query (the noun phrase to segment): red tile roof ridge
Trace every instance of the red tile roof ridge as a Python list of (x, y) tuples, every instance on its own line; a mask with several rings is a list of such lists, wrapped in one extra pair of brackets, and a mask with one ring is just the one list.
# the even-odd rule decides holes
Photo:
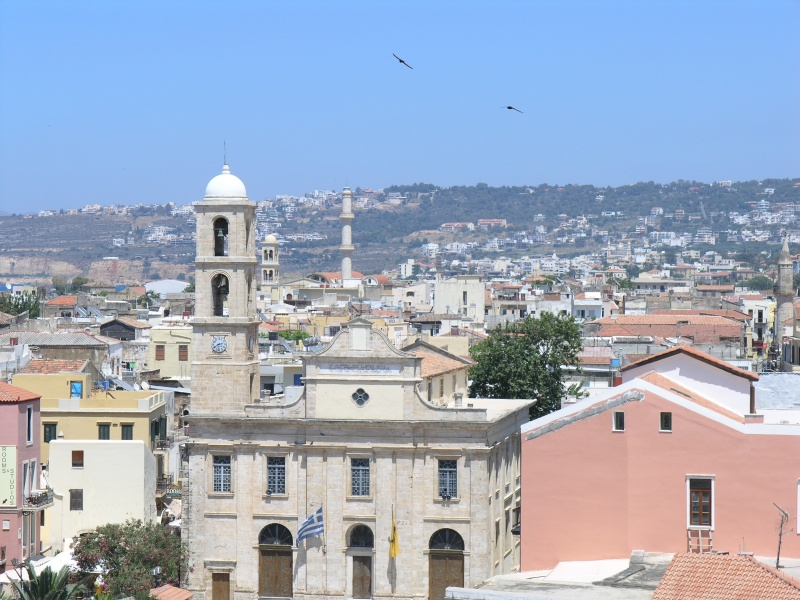
[(77, 303), (77, 297), (73, 295), (63, 295), (47, 301), (45, 304), (49, 306), (75, 306)]
[(800, 587), (796, 579), (765, 564), (751, 556), (719, 553), (677, 553), (673, 558), (665, 574), (652, 596), (652, 600), (674, 600), (680, 598), (700, 598), (734, 600), (781, 600), (800, 599)]
[(660, 353), (652, 355), (638, 361), (624, 366), (621, 370), (623, 371), (665, 358), (679, 353), (683, 353), (733, 374), (753, 381), (757, 381), (761, 378), (755, 373), (741, 369), (685, 343), (681, 343)]
[(4, 382), (0, 382), (0, 403), (10, 403), (30, 401), (40, 399), (41, 396), (26, 389), (9, 384)]

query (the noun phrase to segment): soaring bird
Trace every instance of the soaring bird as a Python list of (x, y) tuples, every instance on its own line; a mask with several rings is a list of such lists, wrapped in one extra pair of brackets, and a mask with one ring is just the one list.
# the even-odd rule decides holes
[(392, 53), (393, 55), (399, 62), (400, 63), (411, 69), (414, 69), (408, 63), (396, 55), (397, 54)]
[(505, 108), (507, 109), (516, 111), (524, 114), (523, 111), (520, 110), (514, 107), (509, 105), (509, 106), (502, 107), (500, 108)]

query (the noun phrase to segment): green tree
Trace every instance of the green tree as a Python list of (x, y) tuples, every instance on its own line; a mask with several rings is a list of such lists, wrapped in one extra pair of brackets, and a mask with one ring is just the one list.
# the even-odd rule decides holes
[(69, 600), (84, 591), (84, 587), (93, 576), (84, 577), (74, 586), (70, 585), (71, 570), (67, 565), (56, 573), (46, 566), (38, 575), (33, 567), (29, 562), (26, 566), (28, 579), (24, 581), (11, 580), (11, 585), (16, 597), (20, 600)]
[(745, 282), (745, 286), (750, 290), (760, 291), (763, 290), (771, 290), (773, 287), (773, 281), (768, 277), (762, 275), (758, 275)]
[(469, 391), (471, 397), (516, 399), (529, 398), (537, 400), (530, 413), (532, 418), (537, 418), (560, 408), (562, 399), (571, 392), (576, 394), (577, 388), (568, 388), (564, 381), (563, 366), (578, 366), (578, 354), (582, 347), (579, 326), (572, 316), (558, 315), (545, 312), (539, 317), (528, 316), (525, 320), (509, 324), (492, 332), (488, 338), (473, 346), (469, 351), (475, 363), (470, 369), (471, 385)]
[(71, 286), (73, 291), (80, 291), (81, 287), (89, 282), (89, 279), (81, 276), (77, 276), (72, 279)]
[(161, 584), (179, 585), (181, 570), (186, 568), (187, 557), (179, 536), (168, 526), (155, 523), (144, 523), (139, 520), (129, 520), (122, 524), (108, 524), (80, 537), (72, 551), (80, 571), (90, 572), (100, 565), (106, 570), (103, 576), (104, 582), (108, 587), (108, 592), (112, 597), (135, 596), (154, 587), (153, 568), (161, 567)]
[(52, 283), (56, 291), (59, 295), (63, 295), (67, 292), (69, 284), (68, 280), (63, 277), (57, 276), (52, 277)]
[(800, 287), (800, 273), (796, 273), (793, 277), (793, 287), (796, 288)]
[(32, 293), (23, 293), (25, 294), (11, 295), (4, 294), (0, 296), (0, 312), (16, 316), (27, 311), (30, 318), (34, 319), (39, 317), (40, 313), (40, 300), (38, 294)]

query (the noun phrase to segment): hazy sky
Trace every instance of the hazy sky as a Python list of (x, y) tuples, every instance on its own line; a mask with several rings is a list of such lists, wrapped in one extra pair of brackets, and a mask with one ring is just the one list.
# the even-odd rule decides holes
[[(465, 1), (157, 1), (48, 2), (1, 0), (0, 9), (0, 211), (21, 212), (86, 204), (188, 202), (202, 199), (206, 183), (222, 169), (224, 139), (232, 172), (242, 178), (252, 200), (322, 188), (374, 187), (423, 181), (440, 185), (574, 183), (614, 185), (644, 181), (751, 179), (800, 176), (800, 1), (747, 1)], [(396, 62), (392, 52), (409, 62), (413, 71)], [(525, 114), (500, 108), (512, 104)]]

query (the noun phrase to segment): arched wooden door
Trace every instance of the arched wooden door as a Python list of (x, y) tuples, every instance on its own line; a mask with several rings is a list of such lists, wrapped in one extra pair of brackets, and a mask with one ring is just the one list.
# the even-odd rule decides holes
[(429, 542), (429, 600), (444, 600), (446, 587), (464, 587), (464, 552), (465, 548), (463, 538), (455, 531), (451, 529), (440, 529), (433, 534)]
[(357, 525), (351, 530), (348, 545), (352, 559), (352, 599), (365, 599), (372, 598), (372, 580), (373, 564), (372, 555), (374, 544), (374, 536), (372, 530), (364, 525)]
[(259, 596), (291, 598), (293, 594), (293, 537), (287, 528), (279, 524), (271, 524), (262, 529), (259, 535)]

